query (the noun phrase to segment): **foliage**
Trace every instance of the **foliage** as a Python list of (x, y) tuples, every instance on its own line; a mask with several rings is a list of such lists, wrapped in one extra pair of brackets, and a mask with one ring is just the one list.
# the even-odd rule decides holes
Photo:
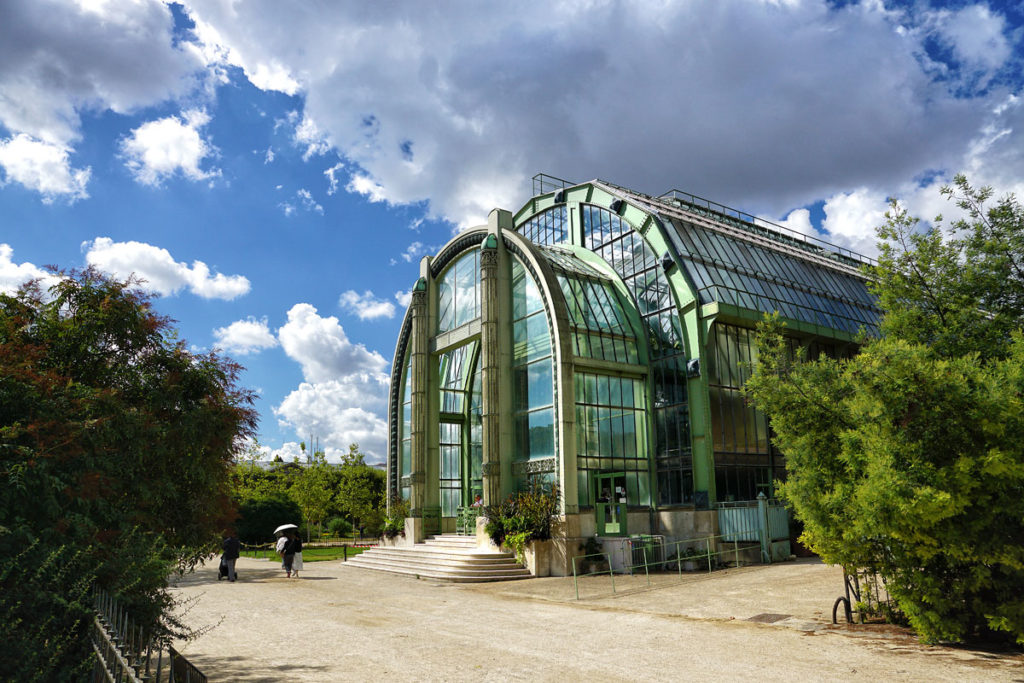
[(46, 681), (69, 677), (85, 680), (89, 673), (89, 661), (81, 657), (76, 644), (76, 634), (87, 628), (92, 619), (91, 600), (92, 583), (95, 577), (95, 562), (88, 559), (84, 551), (62, 546), (43, 553), (39, 540), (33, 542), (9, 562), (0, 565), (0, 583), (17, 586), (16, 590), (0, 591), (0, 639), (8, 653), (17, 655), (0, 657), (0, 680)]
[(274, 539), (273, 530), (283, 524), (296, 522), (301, 516), (301, 510), (294, 500), (284, 494), (255, 495), (242, 501), (238, 509), (239, 517), (235, 526), (239, 539), (245, 543), (255, 545), (266, 543)]
[(379, 534), (384, 522), (384, 514), (383, 505), (386, 475), (379, 469), (366, 465), (364, 455), (360, 452), (357, 444), (350, 444), (349, 453), (342, 455), (338, 488), (334, 500), (340, 511), (349, 518), (355, 528), (364, 530), (370, 535), (375, 536)]
[(527, 489), (513, 494), (495, 506), (487, 506), (483, 512), (488, 519), (485, 530), (497, 547), (504, 545), (515, 551), (518, 560), (522, 561), (522, 554), (526, 544), (532, 541), (550, 540), (552, 523), (559, 515), (559, 487), (534, 480)]
[[(63, 275), (47, 296), (33, 283), (12, 295), (0, 294), (0, 516), (6, 528), (0, 536), (0, 566), (8, 566), (29, 546), (37, 558), (50, 558), (56, 553), (75, 558), (68, 582), (95, 575), (95, 583), (120, 599), (139, 622), (168, 632), (181, 632), (168, 615), (173, 600), (165, 589), (169, 571), (187, 571), (206, 555), (220, 532), (234, 518), (226, 478), (241, 439), (252, 434), (255, 424), (251, 393), (237, 387), (238, 366), (213, 354), (193, 354), (177, 337), (168, 320), (151, 311), (151, 298), (127, 282), (118, 282), (90, 270)], [(61, 587), (56, 581), (25, 597), (27, 607), (47, 614)], [(80, 624), (65, 632), (74, 641), (66, 657), (90, 658), (85, 628)], [(4, 574), (0, 593), (17, 593), (25, 576)]]
[(1024, 213), (1011, 196), (987, 212), (982, 205), (992, 192), (974, 190), (960, 177), (955, 190), (945, 191), (967, 207), (972, 221), (954, 223), (955, 234), (913, 233), (915, 222), (895, 205), (879, 235), (885, 239), (873, 286), (884, 309), (883, 338), (865, 341), (857, 357), (847, 360), (790, 358), (776, 317), (759, 327), (759, 363), (746, 389), (757, 405), (770, 416), (777, 446), (786, 454), (787, 479), (779, 489), (805, 527), (801, 539), (827, 562), (843, 565), (850, 572), (864, 567), (878, 572), (914, 628), (926, 641), (958, 641), (997, 631), (1024, 643), (1024, 413), (1024, 340), (1022, 336), (1024, 284), (1018, 268)]
[(333, 517), (328, 521), (327, 526), (328, 532), (333, 536), (341, 537), (342, 536), (348, 536), (352, 531), (352, 526), (349, 521), (341, 517)]
[(394, 538), (399, 535), (405, 536), (405, 521), (409, 514), (409, 509), (408, 502), (400, 497), (393, 497), (387, 507), (387, 511), (382, 532), (385, 537), (389, 538)]
[(323, 452), (318, 451), (312, 455), (312, 464), (300, 470), (299, 474), (293, 481), (289, 490), (291, 497), (299, 506), (302, 512), (302, 516), (307, 526), (307, 535), (311, 526), (315, 524), (319, 526), (331, 511), (338, 486), (340, 477), (337, 469), (327, 464)]

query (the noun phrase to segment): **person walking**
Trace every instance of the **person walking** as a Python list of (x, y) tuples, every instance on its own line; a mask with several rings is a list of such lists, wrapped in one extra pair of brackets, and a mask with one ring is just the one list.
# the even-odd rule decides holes
[[(286, 577), (291, 578), (293, 574), (298, 578), (298, 572), (302, 567), (301, 551), (302, 549), (302, 542), (297, 532), (293, 530), (289, 530), (286, 534), (288, 539), (285, 545), (283, 554)], [(296, 559), (298, 563), (296, 567)]]
[(227, 577), (230, 582), (236, 581), (236, 574), (235, 567), (236, 561), (240, 555), (240, 542), (233, 530), (229, 531), (222, 543), (223, 554), (221, 559), (223, 564), (226, 568)]

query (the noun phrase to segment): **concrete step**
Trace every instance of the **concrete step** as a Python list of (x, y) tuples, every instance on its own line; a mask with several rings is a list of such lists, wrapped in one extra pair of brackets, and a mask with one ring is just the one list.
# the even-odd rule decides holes
[(477, 547), (474, 538), (451, 535), (443, 535), (412, 546), (392, 547), (376, 547), (364, 552), (348, 561), (345, 566), (417, 576), (440, 580), (464, 582), (478, 582), (527, 578), (532, 575), (517, 562), (511, 553), (484, 550)]
[(383, 558), (369, 558), (355, 558), (347, 563), (357, 567), (375, 568), (384, 570), (397, 569), (419, 573), (432, 573), (454, 577), (475, 577), (484, 578), (497, 575), (512, 575), (529, 576), (528, 571), (516, 563), (484, 567), (474, 566), (448, 566), (429, 563), (407, 561), (399, 562)]
[(447, 572), (438, 572), (430, 570), (395, 566), (356, 565), (351, 561), (341, 566), (350, 566), (354, 570), (362, 569), (373, 571), (379, 571), (402, 575), (414, 576), (421, 578), (457, 583), (490, 582), (498, 581), (519, 580), (533, 577), (523, 568), (520, 573), (509, 573), (503, 574), (497, 573), (465, 576), (452, 574)]

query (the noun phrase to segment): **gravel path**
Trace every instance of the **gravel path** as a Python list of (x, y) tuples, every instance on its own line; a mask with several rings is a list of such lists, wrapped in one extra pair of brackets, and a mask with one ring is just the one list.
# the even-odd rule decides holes
[(179, 582), (180, 597), (192, 601), (184, 620), (194, 628), (211, 627), (205, 634), (179, 648), (212, 681), (290, 681), (397, 680), (478, 681), (677, 680), (689, 678), (780, 680), (831, 680), (854, 677), (866, 680), (949, 680), (1024, 681), (1024, 656), (922, 646), (903, 631), (889, 627), (832, 627), (831, 605), (842, 589), (841, 571), (814, 561), (802, 561), (682, 577), (654, 577), (649, 589), (644, 578), (615, 577), (618, 594), (612, 597), (609, 579), (592, 579), (581, 586), (581, 600), (576, 601), (572, 579), (554, 578), (487, 584), (446, 584), (346, 567), (342, 561), (307, 563), (300, 579), (285, 579), (275, 562), (239, 559), (239, 580), (233, 584), (216, 581), (216, 561)]

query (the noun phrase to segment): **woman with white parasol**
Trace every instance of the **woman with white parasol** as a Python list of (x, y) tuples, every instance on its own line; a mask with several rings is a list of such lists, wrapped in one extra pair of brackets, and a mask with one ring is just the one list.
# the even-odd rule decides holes
[(290, 568), (286, 565), (285, 554), (289, 541), (289, 535), (291, 531), (297, 529), (297, 526), (293, 524), (284, 524), (275, 529), (274, 533), (277, 538), (275, 549), (278, 554), (282, 559), (282, 569), (286, 571), (289, 578), (290, 576)]

